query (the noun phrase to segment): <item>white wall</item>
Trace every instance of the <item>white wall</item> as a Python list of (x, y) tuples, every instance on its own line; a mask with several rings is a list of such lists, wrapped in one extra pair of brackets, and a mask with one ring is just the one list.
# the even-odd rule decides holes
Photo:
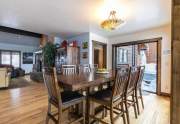
[(39, 40), (41, 39), (37, 38), (28, 36), (13, 34), (4, 32), (0, 32), (0, 50), (10, 50), (21, 51), (21, 68), (25, 70), (26, 73), (28, 73), (32, 71), (32, 66), (34, 65), (30, 64), (23, 64), (22, 62), (23, 52), (34, 52), (38, 49), (39, 45)]
[[(93, 55), (94, 50), (93, 49), (93, 45), (92, 41), (96, 41), (101, 42), (107, 44), (108, 44), (108, 38), (98, 35), (94, 33), (90, 32), (89, 39), (89, 64), (94, 64), (94, 55), (93, 57), (94, 53)], [(107, 56), (109, 56), (109, 53), (107, 48)], [(107, 63), (107, 67), (109, 64), (110, 63)], [(107, 58), (108, 60), (108, 57)]]
[(75, 40), (78, 42), (78, 46), (80, 46), (80, 64), (85, 64), (89, 63), (89, 55), (87, 59), (83, 59), (82, 57), (82, 53), (85, 52), (89, 52), (89, 46), (87, 49), (83, 49), (82, 47), (82, 43), (85, 42), (89, 42), (89, 33), (83, 33), (83, 34), (76, 36), (75, 36), (71, 38), (66, 39), (69, 41), (67, 42), (71, 42)]
[(112, 37), (109, 39), (108, 48), (108, 54), (109, 52), (108, 59), (109, 57), (108, 61), (109, 67), (112, 68), (112, 44), (116, 44), (119, 43), (135, 41), (139, 40), (155, 38), (160, 37), (162, 37), (162, 47), (161, 54), (162, 52), (161, 65), (161, 92), (168, 93), (170, 93), (171, 85), (171, 53), (166, 53), (170, 51), (171, 49), (171, 26), (170, 24), (161, 27), (148, 30), (142, 31), (143, 32), (138, 32), (130, 34), (118, 36)]
[[(78, 42), (78, 46), (80, 46), (80, 56), (81, 54), (80, 63), (83, 64), (88, 64), (86, 63), (91, 64), (95, 63), (94, 62), (93, 58), (94, 58), (93, 56), (92, 43), (93, 40), (96, 41), (104, 43), (108, 44), (106, 43), (108, 43), (108, 39), (104, 37), (91, 32), (90, 33), (86, 33), (76, 36), (75, 36), (71, 38), (66, 39), (69, 41), (67, 42), (70, 42), (74, 40), (76, 40)], [(88, 49), (82, 49), (82, 43), (84, 42), (88, 42)], [(86, 59), (82, 59), (82, 52), (88, 52), (88, 58)]]

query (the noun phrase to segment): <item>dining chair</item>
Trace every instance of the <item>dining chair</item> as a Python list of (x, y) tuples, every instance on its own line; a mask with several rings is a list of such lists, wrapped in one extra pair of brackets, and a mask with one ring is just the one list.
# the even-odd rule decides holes
[[(118, 71), (119, 73), (119, 71), (123, 73), (126, 72), (128, 72), (130, 68), (130, 65), (128, 64), (118, 64), (116, 68), (115, 69), (115, 75), (116, 75)], [(107, 87), (110, 89), (112, 89), (113, 82), (109, 82)]]
[[(138, 99), (142, 100), (141, 101), (142, 107), (144, 110), (144, 105), (142, 93), (142, 83), (144, 75), (145, 67), (146, 66), (140, 66), (140, 73), (139, 74), (138, 81), (135, 92), (135, 96), (137, 104), (138, 115), (139, 113), (140, 115), (139, 103)], [(139, 91), (139, 96), (138, 94)]]
[(63, 75), (69, 75), (76, 74), (76, 65), (62, 65), (62, 69)]
[[(62, 65), (62, 71), (63, 75), (73, 75), (77, 73), (76, 69), (76, 65)], [(69, 109), (69, 113), (70, 113), (75, 110), (77, 110), (79, 105), (75, 105), (77, 106), (73, 106)], [(85, 96), (85, 93), (84, 94)]]
[[(124, 98), (125, 88), (126, 90), (129, 82), (130, 74), (130, 70), (127, 72), (122, 73), (121, 71), (117, 71), (117, 73), (115, 81), (113, 85), (112, 89), (106, 89), (102, 90), (90, 95), (89, 96), (88, 98), (89, 102), (94, 102), (104, 106), (105, 109), (110, 111), (110, 116), (111, 124), (114, 124), (115, 119), (116, 119), (121, 116), (122, 118), (123, 116), (123, 123), (126, 124), (126, 120), (124, 107), (123, 102), (124, 104)], [(89, 114), (89, 120), (92, 119), (93, 119), (104, 124), (108, 124), (108, 123), (104, 121), (100, 118), (96, 117), (96, 115), (92, 115), (89, 111), (88, 116)], [(118, 115), (114, 118), (113, 114), (114, 114)], [(91, 109), (93, 109), (89, 107), (91, 106), (88, 107)], [(120, 105), (120, 109), (119, 107)]]
[(60, 69), (62, 69), (61, 66), (60, 62), (56, 62), (55, 66), (56, 68), (57, 73), (60, 74), (62, 70)]
[(127, 71), (127, 69), (131, 66), (128, 64), (117, 64), (116, 70), (119, 70), (123, 72), (123, 71)]
[[(78, 72), (80, 75), (84, 73), (90, 73), (91, 72), (90, 65), (88, 64), (81, 64), (83, 65), (79, 65), (79, 71)], [(80, 90), (78, 91), (85, 96), (86, 96), (86, 88), (84, 88)], [(81, 106), (80, 104), (79, 108)]]
[[(81, 64), (83, 65), (79, 65), (79, 71), (78, 71), (80, 75), (84, 73), (90, 73), (91, 72), (90, 65), (88, 64)], [(81, 89), (80, 92), (81, 93), (86, 96), (86, 89), (84, 88), (85, 89)]]
[(89, 73), (91, 71), (90, 66), (89, 64), (82, 64), (84, 65), (79, 65), (79, 73)]
[[(90, 71), (92, 72), (96, 72), (98, 68), (98, 64), (90, 64)], [(94, 86), (96, 87), (91, 87), (92, 90), (90, 91), (96, 91), (101, 90), (103, 86)]]
[(91, 71), (96, 71), (98, 68), (98, 64), (91, 64), (90, 67)]
[[(85, 106), (85, 97), (82, 95), (76, 92), (68, 91), (63, 91), (61, 86), (59, 85), (58, 85), (56, 69), (54, 68), (44, 68), (43, 70), (43, 74), (44, 82), (48, 92), (48, 109), (46, 119), (46, 124), (50, 123), (49, 122), (49, 119), (53, 120), (56, 124), (61, 124), (63, 119), (62, 115), (64, 111), (68, 109), (72, 106), (81, 103), (83, 103), (83, 106)], [(83, 108), (83, 112), (81, 117), (76, 120), (70, 122), (70, 124), (73, 123), (80, 121), (83, 121), (81, 122), (85, 123), (85, 113)], [(51, 111), (52, 106), (54, 106), (57, 110), (59, 112), (55, 113)], [(57, 118), (56, 120), (56, 116), (58, 116)]]
[[(128, 85), (126, 91), (124, 98), (125, 107), (126, 111), (127, 119), (127, 123), (130, 124), (129, 113), (128, 109), (132, 106), (134, 109), (135, 118), (137, 118), (137, 114), (136, 105), (137, 104), (136, 101), (135, 96), (135, 92), (137, 84), (140, 71), (140, 68), (138, 67), (131, 67), (130, 77)], [(128, 98), (132, 97), (131, 98), (131, 99)]]

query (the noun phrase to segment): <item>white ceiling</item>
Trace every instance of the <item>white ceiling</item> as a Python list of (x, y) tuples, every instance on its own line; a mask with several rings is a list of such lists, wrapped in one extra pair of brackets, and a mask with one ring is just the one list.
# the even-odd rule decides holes
[[(39, 33), (56, 35), (64, 37), (68, 37), (79, 34), (87, 32), (93, 32), (105, 36), (110, 37), (116, 35), (135, 32), (135, 31), (139, 31), (160, 26), (170, 23), (171, 17), (171, 0), (0, 0), (0, 25), (34, 32)], [(121, 18), (126, 22), (123, 26), (116, 30), (111, 32), (101, 29), (100, 24), (104, 19), (108, 17), (110, 10), (117, 10), (117, 16)]]

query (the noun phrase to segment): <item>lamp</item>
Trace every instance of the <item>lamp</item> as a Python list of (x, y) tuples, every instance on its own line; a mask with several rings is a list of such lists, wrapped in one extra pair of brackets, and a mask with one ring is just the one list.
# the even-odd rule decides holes
[(109, 16), (108, 19), (104, 20), (101, 24), (101, 27), (104, 29), (109, 30), (113, 30), (117, 29), (117, 27), (123, 23), (124, 23), (124, 21), (120, 19), (119, 20), (116, 16), (116, 11), (111, 11)]

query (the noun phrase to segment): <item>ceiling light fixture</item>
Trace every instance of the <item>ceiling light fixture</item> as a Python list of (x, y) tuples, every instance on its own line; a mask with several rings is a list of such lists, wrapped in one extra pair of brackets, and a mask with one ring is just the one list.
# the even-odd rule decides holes
[(116, 16), (116, 11), (111, 11), (109, 16), (108, 19), (104, 20), (101, 24), (101, 27), (106, 30), (114, 30), (118, 28), (123, 22), (124, 24), (124, 21), (120, 19), (119, 20)]

